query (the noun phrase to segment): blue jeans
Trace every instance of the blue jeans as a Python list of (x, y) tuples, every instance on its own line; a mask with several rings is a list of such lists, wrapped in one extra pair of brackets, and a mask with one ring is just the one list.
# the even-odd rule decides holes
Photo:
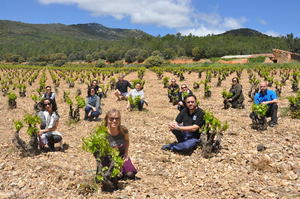
[(88, 113), (91, 111), (92, 111), (91, 114), (91, 118), (98, 117), (100, 115), (100, 111), (99, 110), (93, 111), (94, 110), (90, 107), (86, 106), (85, 109), (85, 113), (87, 118), (88, 117)]
[(199, 143), (200, 133), (195, 133), (187, 132), (176, 130), (172, 130), (172, 133), (176, 136), (178, 143), (175, 143), (163, 146), (163, 149), (168, 149), (172, 151), (182, 152), (186, 152), (194, 150), (198, 144)]

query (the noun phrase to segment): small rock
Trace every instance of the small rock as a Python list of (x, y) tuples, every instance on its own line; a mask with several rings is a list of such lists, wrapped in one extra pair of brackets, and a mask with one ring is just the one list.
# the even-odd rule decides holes
[(265, 145), (261, 144), (260, 143), (257, 147), (257, 151), (262, 151), (266, 150), (266, 149)]
[(1, 163), (0, 166), (0, 170), (4, 169), (6, 165), (4, 164), (6, 163)]

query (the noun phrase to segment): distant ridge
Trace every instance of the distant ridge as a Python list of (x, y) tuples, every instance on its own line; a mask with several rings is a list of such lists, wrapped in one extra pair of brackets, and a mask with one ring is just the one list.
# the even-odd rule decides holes
[(236, 29), (228, 31), (226, 31), (226, 32), (219, 35), (226, 35), (241, 36), (269, 36), (267, 35), (266, 35), (258, 31), (252, 29), (246, 28), (239, 28), (241, 29)]
[(81, 24), (67, 25), (56, 23), (58, 24), (31, 24), (13, 21), (4, 20), (0, 20), (0, 34), (3, 36), (31, 36), (35, 37), (46, 38), (50, 36), (60, 36), (72, 38), (88, 39), (89, 40), (93, 39), (110, 40), (117, 40), (129, 37), (139, 38), (145, 35), (149, 35), (143, 31), (127, 29), (111, 28), (106, 27), (100, 24), (94, 23)]

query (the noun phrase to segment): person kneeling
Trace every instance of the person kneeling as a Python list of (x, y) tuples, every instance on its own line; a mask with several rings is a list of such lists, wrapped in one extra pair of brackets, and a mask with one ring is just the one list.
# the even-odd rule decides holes
[(53, 100), (47, 98), (42, 101), (43, 103), (43, 111), (39, 112), (38, 115), (41, 119), (42, 122), (41, 125), (39, 133), (40, 144), (42, 148), (46, 145), (48, 145), (48, 146), (51, 151), (55, 151), (55, 143), (60, 143), (60, 147), (62, 147), (61, 142), (62, 144), (62, 136), (60, 132), (56, 131), (58, 125), (59, 117), (58, 112), (57, 114), (57, 109)]
[(92, 87), (90, 87), (88, 91), (88, 98), (87, 96), (86, 102), (87, 106), (85, 108), (85, 120), (89, 120), (98, 119), (99, 115), (101, 114), (100, 101), (100, 97), (97, 95), (96, 94), (95, 89)]
[(177, 152), (190, 152), (194, 150), (197, 146), (199, 142), (200, 135), (199, 130), (205, 123), (204, 118), (204, 111), (198, 107), (197, 103), (197, 99), (195, 95), (190, 95), (185, 98), (186, 109), (185, 107), (177, 116), (175, 122), (171, 122), (169, 125), (169, 128), (176, 137), (178, 142), (170, 144), (165, 145), (161, 148), (164, 150), (169, 150)]

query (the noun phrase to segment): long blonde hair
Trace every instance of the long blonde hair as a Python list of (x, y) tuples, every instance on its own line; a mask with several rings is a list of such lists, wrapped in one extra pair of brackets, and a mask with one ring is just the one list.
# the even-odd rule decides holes
[(104, 120), (104, 124), (107, 128), (108, 126), (108, 120), (110, 115), (114, 113), (115, 113), (119, 116), (120, 120), (120, 124), (118, 128), (119, 131), (123, 134), (124, 134), (128, 133), (128, 129), (125, 126), (121, 125), (121, 112), (119, 110), (115, 109), (112, 109), (108, 111), (105, 116)]

